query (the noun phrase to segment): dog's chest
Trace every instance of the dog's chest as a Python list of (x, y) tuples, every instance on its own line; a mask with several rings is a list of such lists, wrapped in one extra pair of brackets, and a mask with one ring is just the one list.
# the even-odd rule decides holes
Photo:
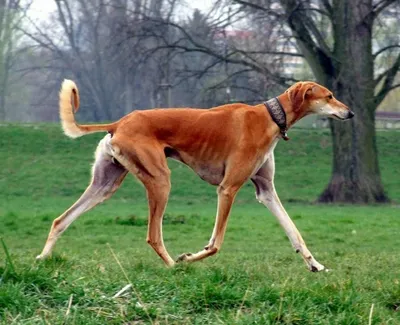
[(260, 155), (260, 157), (257, 161), (254, 171), (253, 171), (252, 175), (256, 174), (257, 172), (265, 163), (271, 156), (272, 155), (277, 143), (279, 139), (278, 138), (274, 140), (262, 155)]

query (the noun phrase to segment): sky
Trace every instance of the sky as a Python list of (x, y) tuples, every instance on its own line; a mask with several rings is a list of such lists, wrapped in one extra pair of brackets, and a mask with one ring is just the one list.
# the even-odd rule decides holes
[(213, 4), (214, 0), (188, 0), (187, 2), (190, 7), (194, 9), (198, 9), (201, 11), (207, 11), (207, 9), (211, 8), (212, 4)]
[(55, 1), (51, 0), (33, 0), (29, 10), (29, 15), (34, 18), (42, 19), (46, 19), (47, 16), (56, 9)]
[[(56, 5), (54, 0), (34, 0), (30, 8), (29, 13), (30, 16), (35, 19), (44, 20), (48, 17), (50, 13), (56, 9)], [(186, 4), (188, 8), (188, 14), (191, 10), (198, 9), (201, 11), (206, 12), (211, 7), (214, 0), (186, 0)]]

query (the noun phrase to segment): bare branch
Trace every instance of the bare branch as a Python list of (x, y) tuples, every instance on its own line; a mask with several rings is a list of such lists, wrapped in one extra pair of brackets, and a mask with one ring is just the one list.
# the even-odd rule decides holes
[(388, 93), (389, 92), (395, 89), (400, 87), (400, 83), (398, 84), (396, 84), (392, 86), (388, 89)]
[[(280, 0), (286, 11), (288, 23), (294, 34), (298, 44), (314, 72), (315, 75), (327, 74), (330, 75), (333, 68), (332, 58), (332, 54), (312, 20), (303, 13), (298, 12), (301, 7), (301, 2), (299, 3), (295, 0)], [(314, 35), (318, 43), (314, 42), (312, 35)]]
[(245, 66), (253, 69), (254, 71), (268, 76), (272, 79), (279, 84), (283, 85), (288, 86), (287, 82), (291, 78), (286, 78), (275, 74), (271, 72), (268, 68), (260, 64), (253, 59), (253, 57), (251, 61), (238, 57), (237, 54), (247, 55), (247, 58), (249, 58), (247, 54), (243, 51), (236, 50), (225, 55), (220, 54), (216, 50), (209, 47), (205, 46), (194, 39), (183, 27), (176, 23), (172, 22), (167, 22), (158, 20), (154, 20), (163, 25), (168, 25), (172, 26), (176, 28), (185, 36), (184, 39), (191, 43), (192, 47), (187, 46), (178, 42), (169, 43), (165, 38), (162, 38), (164, 45), (158, 46), (152, 49), (152, 54), (162, 49), (166, 49), (171, 48), (184, 51), (185, 52), (197, 52), (207, 54), (222, 61), (233, 64)]
[(299, 8), (296, 10), (300, 11), (311, 12), (315, 12), (328, 17), (329, 18), (331, 18), (331, 16), (329, 12), (318, 8), (308, 7), (304, 8), (303, 6), (303, 8)]
[[(59, 18), (65, 33), (67, 36), (69, 40), (71, 47), (73, 47), (76, 51), (77, 47), (75, 45), (74, 34), (73, 21), (71, 11), (69, 7), (69, 5), (67, 1), (58, 0), (54, 0), (57, 6)], [(63, 2), (66, 8), (69, 19), (69, 21), (67, 22), (63, 9), (61, 5), (61, 2)]]
[(381, 88), (375, 97), (375, 102), (377, 107), (381, 103), (389, 92), (393, 89), (397, 87), (397, 85), (393, 86), (397, 73), (400, 71), (400, 52), (393, 64), (393, 65), (380, 76), (375, 81), (376, 86), (380, 80), (384, 78), (383, 84)]
[(373, 7), (373, 11), (372, 12), (374, 17), (378, 16), (380, 12), (381, 12), (386, 8), (392, 4), (398, 1), (399, 0), (380, 0), (382, 1), (378, 1)]
[(393, 45), (389, 45), (382, 48), (373, 54), (374, 59), (375, 58), (379, 55), (388, 50), (395, 48), (400, 48), (400, 44), (395, 44)]
[(329, 15), (330, 16), (332, 16), (333, 12), (332, 6), (330, 2), (328, 1), (330, 0), (321, 0), (322, 3), (325, 8), (325, 9)]
[[(292, 1), (289, 0), (287, 8), (291, 11), (289, 17), (290, 20), (296, 20), (297, 24), (293, 26), (302, 25), (303, 29), (307, 30), (308, 36), (311, 39), (308, 41), (312, 42), (312, 37), (308, 32), (310, 31), (317, 41), (316, 45), (313, 41), (313, 46), (315, 47), (317, 46), (327, 57), (332, 57), (331, 51), (325, 41), (325, 37), (321, 33), (310, 16), (306, 13), (300, 13), (303, 11), (318, 10), (316, 9), (308, 8), (304, 8), (302, 2), (296, 4), (296, 0)], [(299, 38), (304, 42), (304, 37)], [(301, 18), (298, 17), (301, 16)]]
[(269, 8), (265, 8), (265, 7), (259, 5), (252, 2), (241, 0), (233, 0), (234, 3), (240, 4), (244, 6), (246, 6), (253, 9), (259, 10), (261, 11), (277, 18), (283, 18), (283, 16), (275, 11)]

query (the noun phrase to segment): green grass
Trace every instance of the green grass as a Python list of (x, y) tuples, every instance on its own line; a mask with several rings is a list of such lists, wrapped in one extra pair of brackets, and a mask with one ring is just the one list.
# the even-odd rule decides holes
[[(378, 134), (382, 179), (393, 204), (384, 206), (317, 205), (313, 202), (329, 180), (331, 164), (331, 143), (329, 134), (324, 131), (294, 130), (290, 132), (291, 141), (279, 143), (276, 152), (276, 186), (283, 202), (316, 258), (332, 271), (325, 273), (309, 273), (300, 257), (294, 253), (283, 231), (270, 213), (254, 199), (254, 187), (249, 183), (240, 191), (233, 209), (223, 247), (218, 255), (197, 263), (168, 269), (145, 242), (147, 211), (144, 188), (130, 176), (113, 198), (78, 219), (62, 236), (51, 259), (38, 263), (33, 259), (42, 249), (52, 220), (70, 206), (88, 185), (94, 149), (101, 135), (92, 135), (73, 141), (63, 136), (58, 125), (0, 126), (0, 238), (0, 324), (347, 324), (400, 324), (400, 238), (399, 234), (400, 200), (400, 132), (382, 132)], [(206, 184), (183, 165), (171, 162), (173, 187), (164, 224), (165, 243), (172, 256), (199, 250), (207, 243), (213, 227), (216, 205), (215, 188)], [(112, 297), (129, 282), (134, 288), (119, 298)], [(113, 252), (121, 264), (122, 269), (114, 257)]]

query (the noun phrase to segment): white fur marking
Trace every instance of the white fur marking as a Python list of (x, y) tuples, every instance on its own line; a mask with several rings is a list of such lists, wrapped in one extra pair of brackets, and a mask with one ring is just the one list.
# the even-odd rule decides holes
[(256, 168), (254, 170), (251, 175), (251, 177), (255, 175), (258, 171), (265, 163), (270, 157), (274, 150), (277, 144), (279, 139), (277, 137), (271, 144), (269, 148), (267, 150), (262, 157), (262, 160), (260, 161), (261, 162), (256, 164)]

